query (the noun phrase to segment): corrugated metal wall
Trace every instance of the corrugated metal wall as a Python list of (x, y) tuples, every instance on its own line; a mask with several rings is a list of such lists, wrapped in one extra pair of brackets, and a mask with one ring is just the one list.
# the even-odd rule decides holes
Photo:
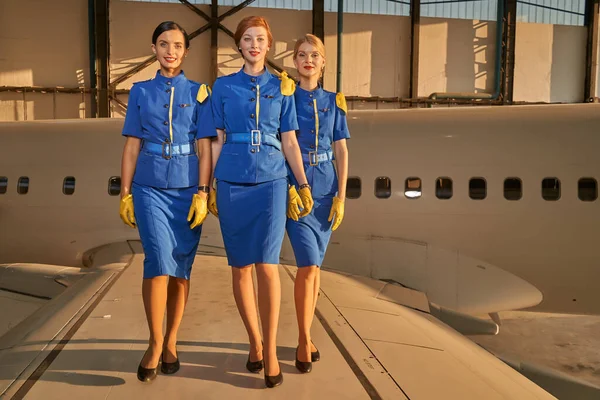
[[(584, 19), (585, 0), (518, 0), (517, 19), (521, 22), (583, 26)], [(426, 17), (452, 18), (463, 19), (496, 21), (497, 0), (422, 0), (421, 7), (421, 16)], [(406, 16), (409, 16), (409, 0), (344, 0), (344, 13)], [(258, 0), (249, 7), (306, 10), (312, 10), (312, 0)], [(337, 0), (325, 0), (325, 12), (337, 12)], [(240, 3), (240, 0), (219, 0), (219, 5), (228, 6), (234, 6)], [(131, 1), (179, 3), (179, 0), (126, 0)], [(196, 4), (210, 4), (211, 0), (191, 0), (190, 2)]]

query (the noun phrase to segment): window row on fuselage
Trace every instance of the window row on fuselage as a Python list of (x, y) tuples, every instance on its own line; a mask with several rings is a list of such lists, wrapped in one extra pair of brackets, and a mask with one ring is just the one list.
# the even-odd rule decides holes
[[(596, 179), (591, 177), (583, 177), (578, 180), (577, 193), (579, 200), (588, 202), (596, 201), (598, 197), (598, 184)], [(558, 201), (561, 197), (561, 180), (555, 177), (547, 177), (540, 182), (541, 198), (548, 201)], [(506, 200), (516, 201), (522, 198), (524, 189), (522, 180), (517, 177), (507, 177), (503, 183), (503, 195)], [(468, 192), (469, 198), (475, 200), (483, 200), (487, 198), (487, 180), (482, 177), (473, 177), (469, 179)], [(441, 200), (448, 200), (454, 196), (453, 181), (450, 177), (440, 177), (435, 180), (435, 196)], [(404, 196), (409, 199), (419, 199), (423, 194), (423, 181), (418, 177), (407, 177), (404, 182)], [(392, 183), (390, 177), (380, 176), (374, 180), (374, 196), (381, 199), (391, 198), (392, 193)], [(358, 177), (348, 177), (346, 194), (348, 199), (359, 199), (362, 195), (362, 180)], [(119, 196), (121, 187), (121, 177), (113, 176), (108, 179), (108, 194), (112, 196)], [(72, 176), (66, 176), (63, 181), (62, 192), (66, 195), (73, 195), (75, 191), (76, 179)], [(23, 176), (18, 178), (16, 188), (18, 194), (28, 194), (30, 183), (29, 177)], [(8, 178), (0, 175), (0, 195), (6, 193), (8, 189)]]
[[(591, 177), (583, 177), (578, 180), (577, 193), (579, 200), (589, 202), (598, 200), (598, 184), (596, 179)], [(561, 180), (556, 177), (545, 177), (541, 182), (539, 187), (541, 198), (547, 201), (558, 201), (561, 197)], [(503, 195), (506, 200), (515, 201), (519, 200), (523, 197), (524, 189), (523, 181), (517, 177), (506, 177), (503, 182)], [(488, 183), (484, 177), (473, 177), (469, 179), (468, 190), (469, 198), (473, 200), (486, 200)], [(448, 200), (454, 196), (453, 181), (451, 177), (444, 176), (436, 178), (434, 188), (436, 197), (441, 200)], [(420, 199), (423, 194), (423, 181), (418, 177), (407, 177), (404, 182), (404, 196), (409, 199)], [(390, 198), (392, 194), (392, 182), (390, 178), (385, 176), (375, 178), (374, 185), (374, 194), (376, 198), (385, 199)], [(346, 195), (348, 199), (359, 199), (362, 194), (362, 182), (360, 178), (352, 176), (348, 178)]]

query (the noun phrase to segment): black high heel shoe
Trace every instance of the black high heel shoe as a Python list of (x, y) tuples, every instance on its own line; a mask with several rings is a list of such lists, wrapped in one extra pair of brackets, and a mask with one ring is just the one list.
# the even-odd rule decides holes
[[(259, 373), (264, 367), (264, 365), (263, 360), (253, 361), (255, 362), (250, 361), (250, 356), (249, 354), (248, 359), (246, 365), (247, 370), (253, 373)], [(263, 354), (263, 358), (264, 360), (264, 356)]]
[[(283, 382), (283, 377), (282, 373), (281, 368), (279, 374), (275, 376), (270, 376), (266, 375), (266, 365), (265, 368), (265, 374), (264, 376), (265, 380), (265, 384), (267, 388), (273, 388), (282, 384)], [(264, 360), (264, 356), (263, 354), (263, 358)]]
[(254, 362), (250, 361), (250, 355), (246, 364), (247, 371), (248, 370), (253, 373), (258, 373), (263, 369), (264, 365), (263, 360), (256, 361)]
[(178, 351), (177, 354), (176, 361), (174, 362), (168, 363), (164, 361), (164, 350), (161, 356), (161, 372), (164, 374), (174, 374), (179, 371), (180, 367), (180, 362), (178, 356)]
[[(311, 362), (316, 362), (320, 360), (320, 353), (318, 349), (317, 348), (315, 352), (311, 352)], [(314, 344), (311, 339), (311, 342), (314, 346)], [(316, 349), (316, 346), (315, 347)]]
[[(142, 381), (143, 382), (150, 382), (154, 380), (157, 376), (159, 367), (161, 364), (161, 359), (159, 359), (157, 366), (154, 368), (146, 368), (142, 367), (141, 362), (141, 360), (138, 367), (137, 376), (138, 380)], [(162, 354), (161, 357), (162, 359)]]
[(297, 347), (296, 352), (295, 361), (295, 365), (298, 370), (302, 373), (307, 373), (311, 372), (312, 368), (312, 362), (305, 362), (299, 361), (298, 356), (298, 351), (299, 347)]

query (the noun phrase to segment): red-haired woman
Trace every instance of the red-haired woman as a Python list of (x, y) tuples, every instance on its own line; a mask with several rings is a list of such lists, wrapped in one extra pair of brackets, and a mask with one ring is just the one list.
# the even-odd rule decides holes
[[(236, 29), (235, 40), (245, 63), (240, 72), (218, 78), (214, 85), (212, 97), (213, 114), (218, 137), (213, 143), (213, 161), (215, 165), (216, 191), (212, 191), (208, 203), (209, 210), (219, 218), (229, 265), (232, 267), (233, 292), (237, 306), (249, 336), (250, 350), (247, 367), (251, 372), (259, 372), (263, 367), (264, 353), (265, 383), (267, 387), (279, 386), (283, 380), (276, 353), (276, 340), (281, 294), (278, 266), (281, 247), (285, 231), (288, 181), (287, 177), (286, 158), (299, 184), (300, 199), (304, 213), (308, 214), (312, 207), (312, 198), (302, 164), (301, 155), (295, 132), (298, 127), (293, 93), (295, 84), (284, 76), (281, 80), (265, 69), (265, 59), (273, 41), (269, 25), (263, 17), (244, 18)], [(256, 266), (258, 286), (258, 303), (264, 337), (264, 348), (260, 337), (252, 277), (252, 265)]]

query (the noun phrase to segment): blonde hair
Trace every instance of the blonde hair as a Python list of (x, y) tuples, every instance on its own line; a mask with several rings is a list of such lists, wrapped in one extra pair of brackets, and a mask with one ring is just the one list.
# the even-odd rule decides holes
[(293, 59), (296, 59), (300, 46), (305, 43), (308, 43), (316, 48), (320, 55), (325, 59), (325, 47), (323, 43), (320, 38), (314, 35), (310, 34), (305, 34), (304, 37), (297, 40), (295, 46), (293, 55)]

